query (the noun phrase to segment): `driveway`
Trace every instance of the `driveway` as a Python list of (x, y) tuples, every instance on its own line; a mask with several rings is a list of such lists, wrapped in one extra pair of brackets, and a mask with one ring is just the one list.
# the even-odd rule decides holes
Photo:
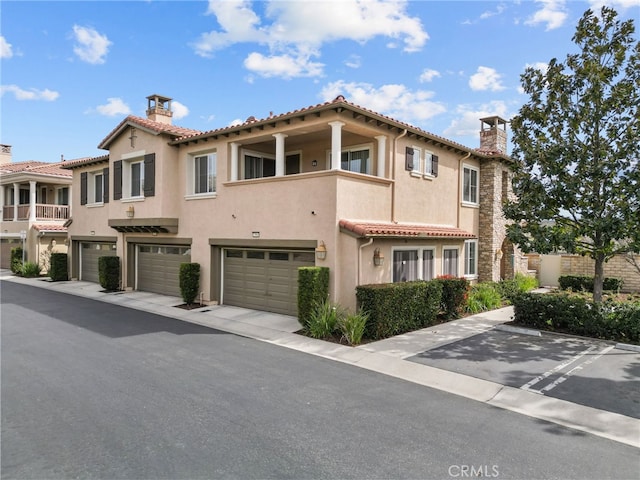
[(535, 393), (640, 419), (640, 352), (617, 348), (614, 343), (536, 331), (503, 331), (500, 326), (483, 333), (431, 349), (406, 359), (410, 361), (490, 381)]

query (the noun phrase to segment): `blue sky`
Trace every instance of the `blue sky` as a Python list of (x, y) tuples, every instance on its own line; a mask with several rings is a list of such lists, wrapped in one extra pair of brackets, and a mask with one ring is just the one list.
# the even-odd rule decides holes
[(520, 75), (527, 65), (543, 67), (553, 57), (561, 59), (577, 48), (571, 41), (577, 22), (587, 8), (598, 8), (604, 3), (617, 9), (622, 19), (636, 18), (636, 28), (640, 30), (640, 0), (439, 1), (334, 0), (260, 1), (227, 0), (205, 1), (2, 1), (0, 5), (1, 25), (0, 34), (1, 98), (0, 143), (12, 145), (13, 161), (37, 160), (50, 162), (106, 154), (96, 146), (128, 114), (144, 117), (149, 94), (173, 97), (174, 124), (204, 131), (225, 127), (254, 115), (258, 119), (321, 103), (342, 94), (349, 101), (472, 147), (477, 147), (480, 117), (497, 114), (508, 120), (528, 98), (520, 91)]

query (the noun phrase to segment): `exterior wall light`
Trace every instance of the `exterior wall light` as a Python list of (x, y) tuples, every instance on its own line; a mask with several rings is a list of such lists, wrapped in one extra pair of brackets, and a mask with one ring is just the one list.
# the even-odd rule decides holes
[(135, 211), (133, 205), (130, 205), (126, 212), (128, 218), (133, 218), (135, 213)]
[(374, 250), (373, 258), (373, 262), (375, 266), (382, 266), (384, 263), (384, 255), (381, 253), (379, 247)]
[(320, 260), (324, 260), (326, 259), (327, 251), (326, 247), (323, 241), (322, 240), (318, 246), (317, 246), (315, 250), (317, 259)]

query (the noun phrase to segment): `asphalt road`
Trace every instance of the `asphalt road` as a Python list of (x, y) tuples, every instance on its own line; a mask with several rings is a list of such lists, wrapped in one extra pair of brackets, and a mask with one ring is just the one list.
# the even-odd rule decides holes
[(640, 466), (639, 449), (329, 360), (167, 318), (104, 303), (9, 282), (1, 282), (1, 324), (2, 479), (81, 479), (314, 478), (384, 478), (443, 479), (475, 476), (524, 479), (558, 478), (637, 479)]

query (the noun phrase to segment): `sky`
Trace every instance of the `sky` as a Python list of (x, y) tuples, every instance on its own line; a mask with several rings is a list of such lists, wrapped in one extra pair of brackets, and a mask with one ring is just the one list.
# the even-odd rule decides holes
[(621, 19), (634, 18), (640, 31), (640, 0), (405, 1), (401, 0), (292, 0), (260, 1), (238, 0), (188, 1), (147, 0), (131, 1), (1, 1), (0, 11), (0, 143), (12, 146), (13, 161), (35, 160), (53, 162), (107, 154), (96, 146), (129, 114), (145, 117), (148, 95), (157, 94), (172, 98), (174, 125), (204, 131), (226, 127), (252, 116), (260, 119), (315, 105), (343, 95), (348, 101), (476, 149), (479, 145), (480, 118), (493, 115), (509, 120), (528, 99), (520, 87), (520, 76), (526, 67), (544, 68), (553, 57), (561, 60), (578, 49), (571, 39), (580, 18), (589, 7), (597, 10), (604, 4), (616, 8)]

